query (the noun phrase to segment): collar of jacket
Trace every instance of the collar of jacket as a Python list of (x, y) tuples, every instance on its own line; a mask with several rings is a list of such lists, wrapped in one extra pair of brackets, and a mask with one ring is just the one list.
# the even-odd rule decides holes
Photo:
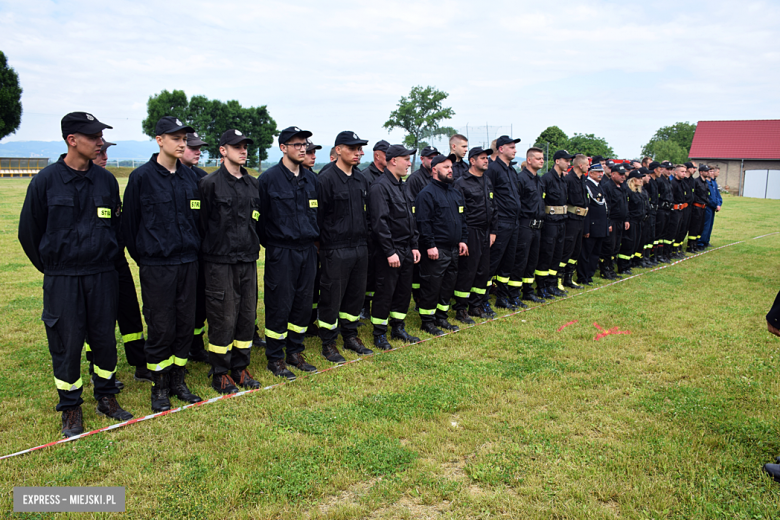
[(286, 177), (288, 181), (292, 183), (296, 178), (308, 183), (305, 173), (307, 171), (302, 164), (299, 167), (299, 173), (297, 177), (287, 168), (283, 162), (283, 159), (280, 159), (279, 164), (280, 168)]
[(234, 177), (227, 169), (224, 163), (223, 163), (218, 171), (225, 175), (229, 182), (234, 182), (241, 181), (245, 183), (247, 182), (246, 177), (248, 176), (248, 172), (243, 166), (239, 166), (242, 177), (238, 178)]
[(184, 166), (178, 158), (176, 161), (176, 168), (175, 172), (171, 172), (156, 161), (160, 153), (154, 153), (151, 157), (150, 161), (154, 166), (156, 171), (161, 174), (165, 176), (175, 174), (181, 175), (181, 171)]
[(539, 176), (538, 175), (531, 172), (527, 168), (523, 168), (519, 175), (521, 175), (524, 173), (529, 177), (532, 179), (538, 179)]
[(336, 174), (338, 178), (341, 182), (345, 184), (352, 178), (353, 178), (356, 171), (356, 169), (353, 165), (352, 174), (348, 175), (344, 171), (339, 168), (337, 164), (334, 164), (333, 169), (336, 169)]
[(400, 185), (402, 181), (395, 178), (395, 176), (387, 169), (385, 169), (384, 173), (388, 178), (394, 185)]
[(82, 177), (93, 183), (94, 169), (94, 162), (89, 161), (88, 168), (84, 173), (84, 175), (80, 175), (74, 170), (67, 166), (67, 165), (64, 161), (66, 154), (62, 154), (57, 161), (61, 166), (60, 173), (63, 183), (68, 183), (77, 178)]
[(484, 171), (482, 176), (479, 176), (473, 175), (469, 169), (461, 176), (466, 180), (477, 179), (481, 179), (485, 177), (485, 173)]
[(432, 179), (431, 183), (438, 187), (442, 189), (447, 190), (450, 188), (450, 183), (445, 183), (436, 179)]

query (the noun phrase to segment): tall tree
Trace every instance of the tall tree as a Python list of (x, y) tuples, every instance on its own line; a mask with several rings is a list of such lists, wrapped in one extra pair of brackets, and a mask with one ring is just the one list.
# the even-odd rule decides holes
[(188, 114), (188, 100), (184, 91), (180, 90), (174, 90), (171, 92), (164, 90), (158, 94), (150, 97), (147, 102), (147, 118), (142, 121), (142, 129), (144, 133), (154, 140), (155, 134), (155, 126), (158, 120), (165, 116), (174, 116), (181, 120), (189, 123)]
[(0, 139), (16, 132), (21, 123), (22, 107), (21, 101), (22, 89), (19, 84), (18, 76), (14, 69), (7, 64), (7, 60), (3, 52), (0, 50)]
[(593, 134), (583, 134), (575, 133), (568, 141), (566, 149), (572, 154), (580, 153), (588, 156), (601, 155), (605, 157), (614, 157), (614, 150), (608, 144), (604, 138), (597, 137)]
[[(432, 136), (441, 127), (440, 122), (451, 118), (455, 113), (451, 107), (442, 107), (442, 102), (448, 97), (448, 93), (438, 90), (431, 86), (424, 87), (416, 86), (411, 89), (409, 97), (403, 96), (398, 103), (398, 108), (391, 113), (388, 120), (383, 125), (389, 132), (396, 128), (402, 128), (406, 133), (404, 140), (405, 146), (419, 149), (420, 144), (426, 136)], [(416, 153), (413, 162), (413, 168), (416, 161)]]
[(546, 150), (548, 145), (550, 151), (554, 152), (561, 149), (565, 149), (568, 145), (569, 139), (567, 135), (558, 126), (550, 126), (540, 133), (533, 146)]
[(648, 144), (643, 150), (643, 154), (651, 157), (656, 160), (663, 161), (669, 161), (676, 164), (685, 163), (688, 159), (688, 151), (673, 140), (660, 140)]
[[(696, 128), (696, 125), (688, 122), (678, 122), (673, 125), (660, 128), (643, 148), (641, 152), (643, 156), (650, 156), (657, 159), (656, 143), (667, 141), (674, 143), (685, 152), (685, 160), (687, 160)], [(667, 145), (660, 148), (665, 150), (669, 148)]]

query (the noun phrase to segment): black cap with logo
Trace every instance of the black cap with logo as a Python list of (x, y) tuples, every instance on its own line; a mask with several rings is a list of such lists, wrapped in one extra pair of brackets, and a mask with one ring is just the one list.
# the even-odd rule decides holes
[(521, 139), (519, 138), (513, 139), (508, 136), (504, 135), (499, 137), (496, 141), (496, 147), (498, 148), (505, 145), (512, 143), (517, 143), (521, 141)]
[(478, 156), (483, 153), (486, 153), (488, 156), (493, 154), (493, 150), (489, 148), (488, 149), (484, 149), (478, 146), (471, 149), (468, 154), (468, 159), (471, 159), (473, 157)]
[(448, 160), (454, 163), (456, 160), (456, 155), (452, 154), (446, 156), (441, 154), (433, 158), (431, 162), (431, 168), (432, 170), (435, 166)]
[(553, 160), (564, 159), (571, 159), (575, 157), (575, 155), (574, 154), (570, 154), (568, 151), (564, 150), (557, 150), (553, 156)]
[(669, 170), (674, 169), (674, 164), (668, 161), (665, 161), (661, 163), (661, 167)]
[(202, 146), (207, 146), (207, 143), (203, 141), (197, 132), (186, 133), (187, 146), (192, 148)]
[(388, 161), (394, 158), (404, 156), (409, 156), (415, 154), (417, 150), (415, 149), (408, 149), (401, 145), (391, 145), (386, 152), (386, 158)]
[(654, 170), (658, 168), (662, 167), (660, 162), (656, 161), (652, 161), (648, 166), (649, 171), (650, 170)]
[(253, 140), (243, 135), (242, 132), (236, 129), (229, 129), (223, 133), (220, 139), (219, 146), (232, 145), (234, 146), (246, 141), (249, 145), (255, 144)]
[(351, 146), (362, 146), (366, 145), (369, 141), (360, 139), (357, 134), (351, 131), (341, 131), (337, 136), (335, 140), (334, 146), (344, 145)]
[(307, 139), (313, 135), (310, 131), (306, 131), (294, 126), (290, 127), (286, 128), (280, 132), (278, 139), (278, 144), (285, 144), (289, 141), (294, 137), (301, 137)]
[(437, 148), (436, 148), (432, 146), (426, 146), (421, 152), (421, 157), (425, 157), (436, 156), (440, 154), (440, 153)]
[(307, 140), (307, 144), (306, 151), (308, 153), (313, 151), (322, 149), (322, 147), (323, 146), (314, 144), (311, 140)]
[(114, 128), (101, 122), (91, 114), (84, 112), (73, 112), (64, 116), (61, 121), (61, 128), (63, 139), (69, 135), (77, 133), (88, 135), (95, 134), (105, 129), (111, 129)]
[(161, 135), (174, 133), (184, 131), (187, 133), (191, 133), (195, 132), (194, 128), (182, 123), (180, 120), (173, 116), (164, 116), (156, 123), (155, 130), (155, 135)]

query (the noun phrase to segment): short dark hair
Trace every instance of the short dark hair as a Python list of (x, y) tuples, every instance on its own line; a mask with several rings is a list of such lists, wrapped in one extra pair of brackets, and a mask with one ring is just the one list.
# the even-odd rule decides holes
[(460, 140), (468, 142), (468, 138), (462, 135), (463, 134), (458, 134), (456, 133), (449, 138), (449, 143), (451, 146), (453, 142), (457, 140)]
[(331, 148), (329, 155), (330, 158), (332, 158), (336, 157), (336, 148), (335, 146)]
[(528, 158), (531, 153), (540, 153), (544, 154), (544, 151), (540, 148), (536, 147), (532, 147), (528, 149), (526, 153), (526, 158)]

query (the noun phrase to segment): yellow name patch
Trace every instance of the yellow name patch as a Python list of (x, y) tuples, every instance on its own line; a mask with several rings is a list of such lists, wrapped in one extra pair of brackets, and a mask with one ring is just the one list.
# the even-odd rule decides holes
[(413, 215), (415, 213), (415, 209), (416, 209), (413, 205), (412, 210)]
[(193, 209), (201, 209), (201, 201), (199, 200), (191, 200), (190, 203), (190, 208)]
[(489, 192), (489, 198), (492, 199), (493, 199), (493, 192)]
[(252, 218), (257, 221), (258, 220), (260, 215), (259, 211), (255, 210), (253, 210), (252, 214)]
[(464, 208), (463, 206), (459, 206), (459, 213), (463, 213)]
[(111, 209), (109, 208), (104, 208), (98, 207), (97, 210), (97, 214), (99, 218), (111, 218)]
[(315, 199), (310, 199), (309, 202), (309, 207), (312, 208), (318, 208), (318, 201)]

